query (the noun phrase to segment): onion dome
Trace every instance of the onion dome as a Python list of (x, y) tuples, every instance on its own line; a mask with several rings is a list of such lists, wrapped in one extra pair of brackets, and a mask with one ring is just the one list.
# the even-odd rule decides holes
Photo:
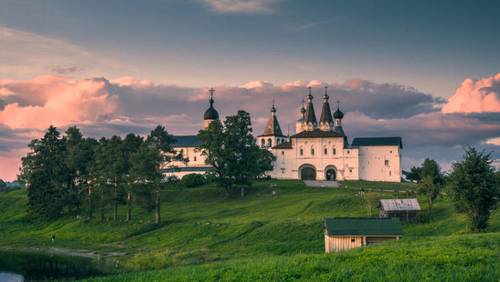
[(335, 119), (342, 119), (344, 116), (344, 114), (341, 110), (340, 112), (339, 106), (340, 102), (338, 100), (337, 103), (337, 109), (334, 113), (333, 115)]
[(219, 119), (219, 115), (218, 113), (213, 106), (214, 102), (213, 96), (213, 92), (215, 91), (212, 87), (209, 91), (210, 93), (210, 97), (209, 101), (210, 105), (208, 109), (205, 111), (204, 116), (204, 120), (217, 120)]

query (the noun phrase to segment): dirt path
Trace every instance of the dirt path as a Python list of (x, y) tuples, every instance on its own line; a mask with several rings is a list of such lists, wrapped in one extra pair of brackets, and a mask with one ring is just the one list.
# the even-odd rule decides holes
[(122, 256), (127, 254), (124, 252), (99, 252), (94, 250), (76, 249), (71, 249), (56, 247), (43, 248), (37, 247), (18, 247), (20, 248), (12, 247), (0, 247), (0, 250), (16, 251), (16, 250), (20, 251), (29, 252), (45, 252), (51, 254), (88, 258), (109, 257)]

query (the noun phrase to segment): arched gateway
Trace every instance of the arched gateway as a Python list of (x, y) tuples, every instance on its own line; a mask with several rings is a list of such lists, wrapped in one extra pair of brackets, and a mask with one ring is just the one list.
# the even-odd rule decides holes
[(337, 180), (336, 169), (334, 166), (329, 166), (325, 168), (325, 179), (328, 181), (335, 181)]
[(300, 176), (301, 180), (316, 180), (316, 170), (314, 166), (310, 165), (302, 165), (299, 169)]

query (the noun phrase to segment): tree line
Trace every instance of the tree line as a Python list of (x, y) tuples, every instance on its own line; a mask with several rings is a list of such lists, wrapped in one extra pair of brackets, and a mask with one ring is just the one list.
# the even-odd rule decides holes
[[(75, 126), (68, 128), (62, 135), (55, 127), (50, 126), (42, 138), (32, 140), (28, 146), (30, 150), (22, 159), (22, 166), (19, 180), (25, 184), (27, 190), (29, 214), (35, 218), (52, 219), (67, 215), (83, 215), (89, 220), (98, 217), (104, 221), (111, 211), (113, 221), (119, 219), (118, 210), (119, 205), (127, 205), (125, 220), (131, 221), (133, 204), (138, 205), (147, 212), (155, 211), (155, 223), (160, 224), (161, 191), (165, 177), (161, 168), (171, 167), (172, 162), (187, 162), (180, 152), (176, 152), (173, 147), (176, 139), (162, 126), (158, 126), (145, 137), (130, 133), (124, 137), (114, 136), (97, 140), (92, 138), (84, 137), (80, 130)], [(236, 115), (227, 117), (224, 123), (218, 121), (212, 122), (207, 130), (201, 130), (198, 135), (204, 144), (198, 148), (206, 157), (206, 163), (214, 168), (209, 172), (211, 178), (224, 188), (227, 195), (232, 195), (235, 187), (239, 187), (244, 196), (244, 186), (250, 185), (254, 179), (272, 169), (273, 157), (271, 153), (258, 147), (252, 135), (251, 119), (247, 112), (239, 111)]]
[(455, 209), (459, 212), (465, 212), (468, 217), (470, 226), (468, 227), (473, 231), (478, 231), (485, 230), (488, 226), (488, 222), (492, 211), (496, 209), (500, 198), (500, 172), (496, 171), (492, 164), (491, 154), (480, 151), (472, 147), (468, 147), (465, 151), (462, 161), (453, 163), (451, 172), (448, 175), (443, 172), (437, 162), (431, 159), (426, 158), (420, 167), (412, 167), (409, 172), (403, 172), (407, 179), (418, 183), (417, 192), (426, 197), (427, 202), (429, 219), (431, 215), (434, 201), (443, 194), (444, 190), (448, 191), (455, 204)]
[(132, 214), (132, 197), (144, 210), (151, 211), (156, 208), (156, 222), (160, 223), (160, 189), (163, 176), (161, 170), (162, 164), (168, 163), (181, 157), (175, 155), (172, 145), (174, 140), (168, 133), (163, 126), (158, 126), (145, 137), (130, 133), (123, 138), (116, 136), (101, 139), (85, 138), (76, 126), (68, 128), (63, 136), (55, 127), (50, 126), (42, 138), (33, 140), (28, 146), (30, 151), (22, 160), (22, 166), (19, 178), (27, 186), (28, 204), (28, 210), (31, 216), (52, 219), (68, 214), (79, 215), (85, 212), (88, 219), (92, 219), (97, 212), (103, 221), (107, 212), (111, 209), (113, 219), (118, 221), (118, 205), (127, 203), (128, 207), (126, 220), (131, 220)]

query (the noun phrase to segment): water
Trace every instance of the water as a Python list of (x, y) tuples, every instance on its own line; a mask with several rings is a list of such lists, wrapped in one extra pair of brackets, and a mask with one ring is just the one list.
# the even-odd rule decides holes
[(53, 254), (49, 254), (41, 252), (33, 252), (9, 250), (0, 250), (0, 282), (9, 281), (40, 280), (63, 279), (76, 279), (105, 274), (103, 272), (104, 268), (108, 268), (105, 264), (105, 260), (98, 262), (90, 258), (74, 257)]
[(0, 282), (22, 282), (24, 281), (24, 277), (22, 275), (14, 273), (8, 272), (0, 272)]

